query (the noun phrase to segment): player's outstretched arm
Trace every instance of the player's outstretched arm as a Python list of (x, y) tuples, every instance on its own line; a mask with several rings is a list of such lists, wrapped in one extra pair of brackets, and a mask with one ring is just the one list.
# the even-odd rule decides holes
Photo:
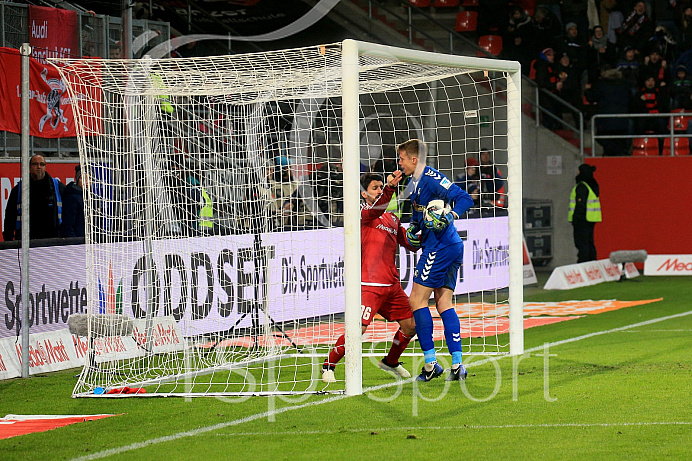
[(365, 203), (361, 204), (361, 223), (364, 224), (379, 218), (385, 211), (394, 193), (395, 189), (392, 187), (384, 187), (382, 193), (371, 207)]
[(402, 225), (399, 225), (399, 229), (397, 235), (397, 240), (399, 244), (410, 251), (416, 252), (421, 246), (421, 235), (417, 233), (420, 231), (420, 230), (415, 223), (410, 223), (408, 229), (404, 229)]

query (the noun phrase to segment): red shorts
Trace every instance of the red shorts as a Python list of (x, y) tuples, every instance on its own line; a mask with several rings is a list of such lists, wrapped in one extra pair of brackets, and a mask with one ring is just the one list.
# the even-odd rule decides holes
[(409, 304), (409, 299), (399, 283), (391, 286), (361, 286), (362, 318), (362, 326), (369, 326), (374, 316), (378, 313), (388, 321), (396, 321), (414, 317)]

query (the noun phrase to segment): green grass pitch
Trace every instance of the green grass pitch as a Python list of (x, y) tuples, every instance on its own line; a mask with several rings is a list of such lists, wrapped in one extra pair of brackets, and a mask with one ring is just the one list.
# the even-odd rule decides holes
[[(0, 414), (82, 414), (115, 413), (121, 416), (67, 426), (56, 430), (0, 440), (0, 460), (62, 459), (286, 459), (516, 459), (692, 459), (692, 284), (686, 277), (641, 277), (623, 282), (613, 282), (567, 291), (545, 291), (535, 287), (525, 289), (525, 301), (550, 301), (592, 299), (637, 300), (663, 298), (660, 302), (627, 308), (526, 330), (525, 337), (526, 356), (517, 362), (511, 358), (464, 357), (470, 374), (463, 386), (447, 383), (442, 379), (416, 385), (409, 382), (400, 385), (366, 359), (363, 365), (365, 395), (355, 397), (315, 395), (286, 397), (71, 399), (75, 370), (0, 382)], [(419, 370), (423, 359), (405, 364), (413, 373)]]

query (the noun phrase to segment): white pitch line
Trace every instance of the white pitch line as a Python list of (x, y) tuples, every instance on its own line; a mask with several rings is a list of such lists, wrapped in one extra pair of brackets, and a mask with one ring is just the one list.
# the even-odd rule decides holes
[(564, 428), (619, 427), (676, 426), (692, 426), (692, 421), (676, 421), (662, 422), (633, 422), (611, 423), (576, 423), (532, 424), (488, 425), (468, 425), (446, 426), (399, 426), (372, 428), (368, 428), (329, 430), (295, 431), (267, 432), (269, 431), (257, 432), (240, 432), (215, 434), (220, 437), (237, 437), (264, 436), (269, 434), (273, 436), (314, 435), (326, 435), (347, 432), (351, 433), (368, 432), (403, 431), (450, 430), (479, 429), (477, 430), (492, 429), (501, 429)]
[(657, 333), (678, 332), (692, 332), (692, 329), (655, 329), (651, 330), (635, 330), (625, 331), (628, 333)]
[[(238, 425), (291, 411), (341, 400), (350, 396), (342, 395), (337, 395), (321, 400), (282, 408), (252, 415), (239, 419), (165, 436), (101, 451), (89, 455), (73, 458), (73, 461), (85, 461), (99, 459), (161, 443), (198, 435), (224, 428)], [(547, 344), (548, 348), (570, 343), (606, 334), (623, 331), (685, 316), (691, 315), (691, 311), (653, 319), (609, 330), (591, 333)], [(404, 381), (399, 381), (364, 389), (364, 393), (400, 385), (408, 382), (412, 382), (415, 378)], [(481, 360), (470, 363), (466, 368), (476, 366), (495, 360), (500, 360), (506, 356), (500, 356)], [(544, 350), (546, 344), (526, 350), (525, 353)], [(496, 428), (513, 427), (524, 427), (522, 424), (514, 426), (495, 426)], [(570, 424), (564, 424), (563, 426), (573, 426), (580, 427), (584, 425)], [(475, 428), (489, 428), (493, 426), (475, 426)], [(692, 424), (687, 422), (669, 423), (670, 424)], [(624, 424), (635, 425), (640, 423), (624, 423)], [(544, 425), (528, 426), (527, 427), (540, 427)], [(543, 427), (552, 427), (550, 424)], [(473, 428), (473, 426), (461, 426)]]

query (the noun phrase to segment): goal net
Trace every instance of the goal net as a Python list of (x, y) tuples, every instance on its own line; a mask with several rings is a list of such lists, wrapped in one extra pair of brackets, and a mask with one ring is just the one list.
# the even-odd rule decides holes
[[(520, 354), (523, 348), (519, 67), (518, 63), (407, 50), (348, 40), (342, 43), (252, 54), (179, 59), (74, 60), (59, 68), (75, 107), (85, 194), (88, 313), (84, 339), (86, 362), (74, 391), (74, 396), (108, 396), (144, 390), (147, 395), (207, 395), (330, 392), (361, 393), (363, 378), (392, 379), (372, 367), (388, 350), (398, 326), (378, 317), (360, 338), (360, 174), (365, 171), (391, 172), (398, 167), (396, 145), (414, 137), (428, 144), (427, 163), (457, 182), (485, 150), (493, 165), (481, 166), (477, 185), (476, 206), (454, 223), (465, 243), (465, 255), (455, 293), (455, 308), (461, 321), (463, 354)], [(337, 338), (345, 333), (347, 356), (336, 370), (337, 382), (326, 386), (320, 379), (320, 367)], [(404, 290), (410, 292), (417, 255), (402, 248), (397, 259)], [(406, 227), (411, 210), (403, 183), (389, 206)], [(446, 349), (441, 323), (434, 307), (435, 339), (444, 365)], [(405, 352), (410, 370), (422, 366), (419, 346), (413, 342)]]

